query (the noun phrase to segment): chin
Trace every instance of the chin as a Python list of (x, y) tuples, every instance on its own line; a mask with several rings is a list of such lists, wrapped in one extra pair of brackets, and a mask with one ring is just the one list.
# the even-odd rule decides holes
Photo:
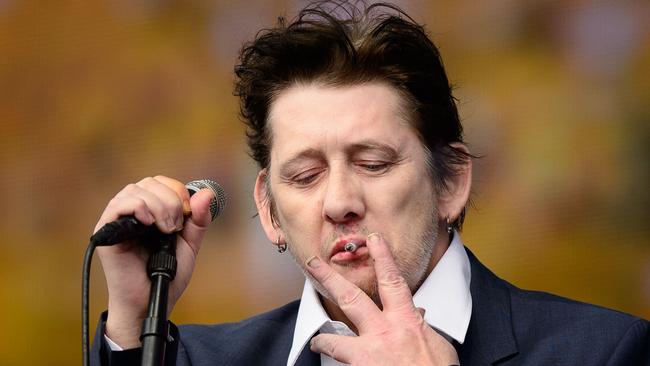
[(358, 287), (374, 300), (377, 292), (377, 281), (374, 269), (371, 264), (355, 265), (351, 265), (343, 266), (334, 264), (333, 268), (347, 280)]
[(355, 278), (365, 278), (370, 276), (375, 277), (373, 264), (371, 260), (367, 260), (363, 261), (357, 261), (346, 263), (338, 263), (330, 262), (330, 264), (334, 270), (342, 275), (347, 279), (351, 281)]

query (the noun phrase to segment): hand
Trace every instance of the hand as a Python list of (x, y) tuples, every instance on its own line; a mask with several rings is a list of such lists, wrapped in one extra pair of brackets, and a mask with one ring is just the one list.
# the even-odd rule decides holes
[[(133, 215), (137, 220), (147, 225), (155, 224), (160, 231), (166, 233), (179, 232), (176, 251), (177, 263), (177, 273), (175, 278), (170, 284), (168, 302), (168, 316), (189, 282), (205, 231), (211, 220), (209, 205), (213, 195), (209, 190), (203, 190), (190, 197), (184, 184), (174, 179), (162, 176), (146, 178), (134, 184), (129, 184), (123, 189), (109, 202), (95, 228), (95, 232), (107, 223), (115, 220), (121, 216)], [(150, 288), (150, 283), (146, 271), (148, 254), (145, 249), (133, 242), (127, 242), (109, 246), (96, 248), (105, 274), (109, 296), (106, 332), (109, 338), (125, 349), (138, 347), (142, 321), (146, 317)]]
[(323, 353), (341, 362), (353, 365), (450, 365), (459, 364), (458, 356), (453, 346), (426, 323), (420, 311), (415, 307), (410, 290), (396, 265), (388, 246), (378, 233), (368, 235), (367, 244), (370, 255), (374, 260), (374, 266), (378, 284), (379, 295), (383, 306), (383, 311), (360, 289), (335, 271), (323, 261), (316, 257), (307, 260), (308, 271), (331, 295), (341, 310), (357, 328), (359, 333), (358, 338), (331, 334), (319, 334), (311, 340), (311, 351)]

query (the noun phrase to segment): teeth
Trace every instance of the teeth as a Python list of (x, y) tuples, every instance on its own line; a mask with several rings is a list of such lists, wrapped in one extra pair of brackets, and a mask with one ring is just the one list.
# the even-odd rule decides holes
[(344, 249), (347, 252), (354, 252), (357, 250), (357, 246), (356, 244), (352, 242), (349, 242), (345, 244)]

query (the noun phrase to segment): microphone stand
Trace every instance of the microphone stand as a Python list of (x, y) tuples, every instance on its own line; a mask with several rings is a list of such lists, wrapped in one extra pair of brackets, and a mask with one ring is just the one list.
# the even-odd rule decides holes
[(142, 366), (159, 366), (164, 365), (165, 351), (169, 330), (167, 319), (167, 312), (169, 284), (175, 277), (177, 264), (175, 255), (176, 249), (176, 233), (167, 234), (155, 233), (148, 238), (147, 242), (154, 245), (147, 266), (147, 272), (151, 282), (151, 287), (147, 318), (143, 322), (142, 331), (140, 339), (142, 343)]

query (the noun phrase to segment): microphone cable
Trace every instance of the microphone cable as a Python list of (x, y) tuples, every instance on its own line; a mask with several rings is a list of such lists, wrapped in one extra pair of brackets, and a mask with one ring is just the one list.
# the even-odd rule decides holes
[(95, 241), (91, 240), (89, 243), (84, 255), (82, 275), (82, 346), (83, 366), (90, 366), (89, 345), (89, 281), (92, 258), (94, 252), (97, 245)]

